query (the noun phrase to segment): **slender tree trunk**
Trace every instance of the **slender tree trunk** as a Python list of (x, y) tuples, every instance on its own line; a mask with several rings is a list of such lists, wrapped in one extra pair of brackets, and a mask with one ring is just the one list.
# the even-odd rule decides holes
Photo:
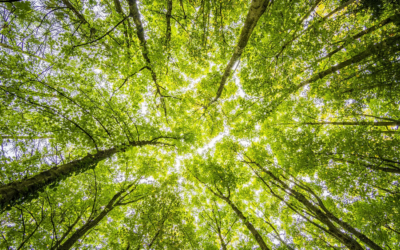
[(320, 197), (316, 195), (316, 193), (306, 186), (297, 184), (297, 186), (301, 188), (306, 191), (312, 195), (317, 199), (319, 207), (324, 211), (326, 215), (330, 220), (335, 222), (343, 228), (354, 235), (359, 239), (370, 247), (375, 250), (384, 250), (365, 235), (358, 231), (349, 224), (341, 220), (330, 212), (325, 206), (323, 202), (320, 198)]
[(216, 216), (213, 210), (213, 214), (215, 221), (215, 225), (217, 230), (218, 236), (220, 240), (221, 244), (221, 247), (223, 250), (227, 250), (227, 245), (224, 240), (221, 230), (219, 223)]
[(309, 123), (305, 123), (303, 124), (310, 125), (335, 125), (354, 126), (398, 126), (400, 125), (400, 121), (394, 121), (392, 122), (323, 122)]
[(73, 234), (62, 244), (58, 247), (58, 250), (67, 250), (69, 249), (81, 238), (90, 230), (96, 226), (97, 226), (100, 221), (102, 221), (105, 216), (115, 208), (115, 204), (117, 200), (123, 193), (123, 191), (119, 192), (111, 199), (107, 205), (99, 215), (95, 218), (94, 219), (87, 222)]
[(363, 247), (355, 240), (346, 234), (344, 233), (329, 220), (328, 216), (315, 206), (303, 195), (286, 186), (287, 189), (291, 191), (292, 196), (296, 199), (311, 211), (313, 211), (314, 212), (317, 219), (328, 227), (328, 231), (347, 247), (350, 249), (359, 250), (363, 250)]
[(219, 198), (223, 200), (231, 206), (231, 207), (239, 218), (242, 221), (252, 234), (258, 243), (261, 249), (264, 250), (270, 250), (264, 241), (262, 237), (258, 232), (256, 228), (253, 225), (244, 215), (234, 203), (229, 199), (230, 195), (230, 191), (228, 196), (224, 196), (223, 193), (218, 190), (219, 194), (209, 187), (196, 176), (194, 175), (195, 178), (199, 181), (204, 184), (209, 191)]
[(186, 15), (182, 0), (180, 0), (180, 5), (182, 9), (184, 15), (184, 19), (186, 19)]
[(341, 220), (335, 216), (329, 211), (324, 207), (323, 208), (323, 209), (329, 219), (335, 222), (343, 228), (354, 235), (359, 239), (370, 247), (375, 250), (383, 250), (383, 249), (365, 235), (361, 233), (347, 223)]
[(142, 48), (142, 53), (143, 57), (150, 68), (151, 74), (154, 82), (157, 84), (157, 78), (155, 73), (152, 67), (151, 61), (149, 57), (148, 47), (147, 46), (147, 42), (145, 38), (145, 34), (140, 15), (136, 0), (128, 0), (128, 2), (130, 9), (130, 15), (133, 19), (134, 23), (135, 23), (137, 32), (136, 32)]
[[(394, 167), (396, 166), (391, 165), (389, 165), (393, 167), (391, 168), (386, 168), (373, 165), (369, 164), (362, 163), (360, 162), (359, 164), (371, 169), (376, 170), (382, 171), (390, 173), (400, 173), (400, 168)], [(355, 165), (357, 165), (357, 163), (353, 161), (349, 160), (340, 159), (336, 158), (330, 158), (333, 160), (338, 162), (354, 164)]]
[(272, 228), (276, 235), (276, 239), (277, 237), (279, 241), (285, 245), (287, 249), (292, 250), (294, 250), (294, 248), (293, 248), (284, 241), (281, 237), (279, 233), (276, 229), (272, 224), (273, 223), (270, 223), (264, 220), (268, 225)]
[(67, 0), (62, 0), (63, 3), (77, 16), (80, 21), (84, 23), (89, 24), (82, 14)]
[(215, 102), (219, 99), (221, 95), (228, 78), (230, 75), (233, 67), (240, 57), (243, 51), (246, 46), (251, 35), (258, 21), (269, 5), (273, 1), (265, 0), (252, 0), (248, 14), (247, 14), (245, 22), (240, 34), (239, 40), (232, 56), (224, 71), (220, 84), (215, 97), (209, 104), (209, 105)]
[[(309, 25), (306, 29), (302, 30), (299, 34), (296, 34), (297, 32), (293, 35), (292, 39), (288, 41), (284, 44), (280, 50), (275, 56), (277, 59), (281, 55), (285, 48), (286, 48), (293, 42), (306, 33), (314, 27), (314, 23), (313, 25)], [(356, 0), (349, 0), (329, 13), (321, 19), (316, 22), (316, 24), (320, 24), (335, 14), (349, 5), (355, 1)], [(302, 23), (307, 16), (306, 16), (301, 20), (300, 24), (302, 24)], [(318, 0), (317, 3), (319, 2)], [(313, 10), (312, 8), (311, 11)]]
[(222, 236), (220, 232), (218, 232), (218, 235), (221, 242), (221, 247), (223, 250), (227, 250), (226, 243), (224, 241)]
[(58, 249), (59, 246), (61, 242), (65, 241), (64, 240), (69, 234), (75, 226), (79, 221), (81, 219), (81, 215), (76, 218), (76, 220), (72, 223), (73, 224), (69, 226), (62, 236), (55, 244), (52, 248), (51, 246), (51, 250), (55, 250)]
[(257, 230), (253, 225), (244, 215), (235, 204), (232, 203), (230, 199), (224, 196), (218, 196), (222, 199), (229, 204), (236, 214), (242, 221), (252, 234), (258, 243), (261, 249), (264, 250), (269, 250), (268, 246), (266, 244), (261, 236)]
[(169, 42), (171, 38), (171, 22), (170, 24), (172, 9), (173, 5), (172, 0), (168, 0), (167, 3), (166, 23), (166, 36), (165, 45), (167, 48), (168, 49)]
[(336, 65), (328, 69), (321, 72), (316, 73), (308, 80), (304, 81), (297, 85), (296, 89), (299, 89), (310, 83), (314, 82), (325, 77), (326, 76), (355, 63), (361, 62), (363, 60), (372, 56), (373, 55), (383, 51), (393, 49), (393, 52), (400, 50), (400, 46), (396, 45), (400, 38), (399, 36), (394, 36), (396, 37), (391, 37), (379, 43), (370, 46), (364, 51), (356, 55), (351, 58)]
[(366, 236), (355, 229), (345, 222), (341, 221), (328, 210), (314, 192), (311, 193), (317, 198), (319, 206), (323, 209), (322, 210), (317, 207), (313, 204), (302, 194), (291, 188), (277, 177), (271, 172), (256, 164), (260, 169), (262, 171), (270, 176), (275, 181), (280, 184), (282, 188), (290, 191), (290, 195), (296, 199), (300, 202), (316, 215), (316, 218), (327, 226), (328, 226), (330, 232), (334, 235), (344, 244), (351, 249), (363, 249), (359, 243), (355, 240), (350, 237), (339, 230), (331, 221), (333, 221), (340, 225), (343, 228), (354, 235), (373, 249), (376, 250), (382, 250), (382, 248), (376, 244)]
[(360, 232), (357, 231), (357, 230), (347, 223), (341, 220), (330, 212), (325, 206), (323, 202), (317, 194), (310, 188), (303, 184), (296, 183), (298, 184), (295, 185), (306, 191), (316, 198), (319, 206), (325, 213), (325, 214), (330, 220), (335, 222), (343, 228), (354, 235), (363, 242), (365, 243), (373, 249), (376, 250), (384, 250), (365, 235)]
[[(370, 33), (390, 23), (394, 22), (400, 18), (400, 14), (397, 14), (390, 17), (371, 27), (360, 32), (352, 37), (351, 36), (352, 41), (353, 41), (360, 38), (365, 35)], [(345, 47), (346, 43), (342, 43), (344, 44), (342, 45), (329, 53), (329, 54), (317, 60), (317, 62), (318, 62), (331, 57), (335, 54), (340, 51)]]
[[(140, 42), (140, 46), (142, 47), (142, 55), (145, 60), (149, 70), (150, 70), (151, 75), (156, 88), (156, 93), (160, 96), (160, 100), (163, 108), (164, 110), (165, 117), (167, 117), (167, 112), (166, 105), (164, 99), (165, 96), (161, 93), (161, 89), (164, 88), (158, 83), (157, 78), (157, 76), (154, 69), (149, 56), (149, 52), (146, 39), (145, 38), (145, 34), (141, 19), (141, 18), (136, 0), (127, 0), (129, 5), (130, 10), (130, 14), (129, 14), (133, 19), (134, 22), (136, 26), (137, 36)], [(172, 9), (172, 4), (171, 7)]]
[(119, 0), (114, 0), (114, 4), (117, 12), (123, 16), (124, 16), (124, 15), (121, 4)]
[[(58, 166), (42, 172), (32, 177), (23, 180), (12, 182), (0, 187), (0, 211), (4, 211), (5, 208), (12, 206), (17, 203), (21, 203), (32, 198), (51, 184), (55, 184), (73, 174), (81, 173), (93, 168), (101, 161), (119, 152), (124, 152), (125, 148), (120, 147), (118, 148), (113, 148), (99, 151), (93, 155), (89, 154), (81, 159), (73, 161), (69, 163)], [(125, 147), (132, 147), (148, 145), (162, 145), (164, 144), (153, 140), (151, 141), (144, 141), (132, 142)]]
[(299, 23), (300, 25), (303, 24), (304, 20), (306, 20), (315, 9), (319, 4), (322, 0), (316, 0), (312, 5), (308, 12), (303, 16)]
[(161, 224), (158, 229), (158, 230), (154, 236), (153, 237), (151, 241), (148, 245), (148, 249), (150, 250), (153, 245), (158, 237), (161, 233), (164, 227), (165, 222), (168, 218), (169, 215), (171, 211), (171, 207), (175, 200), (169, 204), (169, 207), (167, 213), (160, 219), (162, 220)]
[(368, 90), (376, 88), (384, 88), (393, 87), (397, 85), (399, 83), (393, 82), (392, 83), (378, 84), (370, 86), (365, 86), (363, 87), (350, 89), (345, 91), (341, 92), (342, 94), (347, 93), (351, 93), (355, 91), (361, 91)]
[[(118, 13), (123, 17), (125, 16), (124, 12), (123, 12), (121, 4), (119, 0), (114, 0), (115, 10), (116, 8), (117, 13)], [(128, 34), (128, 28), (125, 22), (123, 23), (124, 29), (124, 34), (126, 42), (128, 48), (130, 48), (130, 40)], [(129, 55), (129, 51), (128, 49), (128, 53)]]
[[(136, 202), (142, 199), (143, 197), (138, 198), (140, 199), (133, 200), (126, 202), (122, 202), (126, 197), (128, 195), (136, 188), (135, 183), (131, 183), (128, 187), (121, 191), (115, 194), (105, 207), (95, 218), (89, 217), (88, 221), (80, 228), (77, 230), (63, 243), (61, 241), (57, 244), (60, 246), (56, 248), (59, 250), (67, 250), (71, 248), (75, 243), (87, 233), (101, 222), (107, 214), (111, 212), (114, 208), (118, 206), (122, 206)], [(128, 248), (130, 246), (128, 242)], [(134, 187), (132, 190), (132, 185)]]
[[(344, 233), (337, 227), (328, 219), (326, 217), (322, 211), (318, 209), (317, 208), (318, 212), (317, 214), (307, 206), (305, 207), (314, 215), (310, 215), (314, 218), (318, 220), (328, 227), (328, 229), (325, 228), (315, 223), (311, 220), (303, 215), (292, 206), (286, 202), (284, 198), (280, 196), (273, 192), (271, 188), (267, 185), (270, 188), (272, 195), (288, 205), (288, 207), (297, 213), (312, 224), (323, 231), (331, 235), (335, 238), (340, 242), (344, 244), (348, 249), (357, 250), (363, 250), (363, 249), (360, 244), (349, 236)], [(259, 176), (259, 177), (265, 184), (265, 181)]]

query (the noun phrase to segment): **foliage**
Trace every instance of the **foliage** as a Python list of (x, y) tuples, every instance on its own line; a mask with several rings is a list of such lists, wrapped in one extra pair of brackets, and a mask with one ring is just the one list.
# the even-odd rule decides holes
[(400, 64), (400, 6), (398, 1), (386, 0), (243, 1), (175, 0), (152, 1), (124, 0), (35, 0), (33, 1), (1, 1), (0, 42), (0, 249), (310, 249), (400, 249), (400, 132)]

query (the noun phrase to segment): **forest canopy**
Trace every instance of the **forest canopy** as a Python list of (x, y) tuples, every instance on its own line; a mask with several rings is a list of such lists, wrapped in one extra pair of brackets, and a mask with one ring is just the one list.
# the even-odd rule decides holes
[(249, 249), (344, 249), (367, 250), (400, 249), (400, 45), (400, 2), (395, 0), (132, 0), (1, 0), (0, 5), (0, 249)]

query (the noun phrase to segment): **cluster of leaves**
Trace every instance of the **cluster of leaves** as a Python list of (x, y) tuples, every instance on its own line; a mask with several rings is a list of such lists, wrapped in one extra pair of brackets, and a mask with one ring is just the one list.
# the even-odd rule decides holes
[(317, 0), (307, 1), (231, 0), (165, 0), (161, 1), (139, 0), (36, 0), (32, 1), (3, 1), (0, 5), (0, 249), (7, 249), (343, 249), (400, 249), (400, 132), (400, 62), (400, 4), (392, 0)]

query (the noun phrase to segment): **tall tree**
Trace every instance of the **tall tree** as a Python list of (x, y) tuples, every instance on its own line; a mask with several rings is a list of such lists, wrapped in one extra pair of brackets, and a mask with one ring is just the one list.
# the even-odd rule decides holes
[(237, 0), (165, 0), (161, 1), (139, 0), (53, 0), (0, 1), (0, 249), (7, 249), (236, 249), (400, 249), (400, 179), (400, 121), (400, 3), (392, 0), (311, 0), (307, 1)]

